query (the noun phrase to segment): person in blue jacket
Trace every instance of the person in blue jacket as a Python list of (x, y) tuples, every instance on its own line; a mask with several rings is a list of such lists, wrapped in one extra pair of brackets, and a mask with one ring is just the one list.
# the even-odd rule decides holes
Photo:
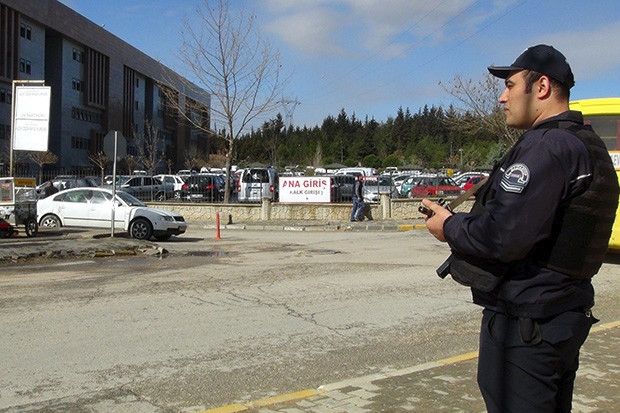
[(505, 112), (507, 126), (526, 130), (494, 168), (486, 184), (479, 189), (474, 205), (469, 213), (454, 213), (425, 198), (421, 203), (434, 213), (425, 220), (428, 230), (440, 241), (447, 242), (452, 252), (448, 270), (454, 279), (471, 287), (474, 303), (483, 307), (480, 337), (477, 381), (488, 411), (492, 413), (529, 412), (570, 412), (580, 349), (596, 320), (590, 311), (594, 304), (594, 290), (590, 279), (599, 270), (605, 256), (618, 202), (618, 182), (607, 150), (603, 142), (584, 121), (581, 113), (569, 110), (570, 89), (574, 84), (574, 75), (564, 55), (550, 45), (537, 45), (527, 49), (509, 66), (489, 66), (489, 73), (505, 81), (505, 88), (498, 100)]
[(351, 222), (362, 221), (365, 207), (363, 195), (363, 175), (359, 174), (361, 175), (357, 175), (354, 185), (352, 199), (353, 203), (351, 212), (350, 217)]

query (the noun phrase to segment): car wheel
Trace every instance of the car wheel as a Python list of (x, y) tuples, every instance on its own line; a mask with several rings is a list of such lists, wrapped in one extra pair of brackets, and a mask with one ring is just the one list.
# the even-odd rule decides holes
[(161, 241), (166, 241), (171, 238), (172, 235), (170, 234), (162, 234), (164, 235), (159, 235), (155, 236), (156, 240)]
[(155, 199), (157, 201), (161, 202), (166, 200), (166, 197), (164, 192), (160, 192), (156, 194)]
[(181, 195), (180, 191), (175, 191), (174, 194), (174, 198), (175, 200), (179, 200), (181, 199)]
[(32, 237), (36, 235), (38, 231), (38, 224), (36, 220), (37, 219), (30, 219), (26, 222), (25, 227), (25, 231), (28, 237)]
[(153, 229), (151, 223), (147, 219), (143, 218), (139, 218), (131, 223), (129, 231), (131, 237), (136, 239), (143, 240), (147, 240), (151, 238)]
[(62, 226), (60, 220), (57, 216), (53, 215), (47, 215), (42, 218), (40, 222), (40, 226), (46, 228), (59, 228)]

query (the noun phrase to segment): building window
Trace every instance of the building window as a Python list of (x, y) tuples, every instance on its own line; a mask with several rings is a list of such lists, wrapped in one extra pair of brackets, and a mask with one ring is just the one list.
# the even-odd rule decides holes
[(139, 110), (139, 101), (136, 100), (135, 103), (135, 110)]
[(82, 92), (84, 91), (84, 85), (83, 81), (75, 78), (72, 78), (72, 89), (77, 91)]
[(71, 145), (72, 149), (87, 150), (89, 149), (89, 139), (73, 136), (71, 138)]
[(31, 26), (27, 25), (22, 23), (20, 26), (20, 36), (28, 40), (31, 40), (32, 34), (32, 30)]
[(27, 60), (26, 60), (22, 58), (19, 63), (19, 70), (21, 73), (30, 74), (31, 74), (32, 70), (31, 65), (31, 61)]
[(75, 48), (73, 48), (73, 60), (74, 60), (80, 63), (83, 63), (84, 59), (84, 54), (82, 51)]
[(32, 71), (31, 62), (32, 61), (26, 60), (22, 58), (19, 63), (19, 70), (21, 73), (30, 74), (31, 74)]
[(136, 78), (136, 88), (139, 88), (139, 80), (140, 79)]
[(7, 93), (6, 89), (2, 88), (0, 88), (0, 103), (5, 103), (6, 101), (6, 91)]
[(101, 114), (91, 111), (74, 107), (72, 107), (72, 119), (83, 121), (91, 123), (100, 124), (102, 120)]

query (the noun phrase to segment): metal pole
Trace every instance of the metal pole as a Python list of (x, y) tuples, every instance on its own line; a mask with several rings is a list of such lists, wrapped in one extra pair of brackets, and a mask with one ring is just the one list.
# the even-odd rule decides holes
[(113, 176), (112, 193), (113, 197), (112, 197), (111, 220), (111, 238), (115, 237), (114, 236), (115, 219), (116, 197), (116, 175), (117, 153), (118, 131), (114, 131), (114, 148), (113, 171)]
[(15, 111), (16, 89), (16, 82), (15, 79), (12, 83), (11, 108), (11, 126), (10, 149), (10, 153), (9, 172), (8, 176), (14, 176), (13, 167), (13, 142), (15, 138)]

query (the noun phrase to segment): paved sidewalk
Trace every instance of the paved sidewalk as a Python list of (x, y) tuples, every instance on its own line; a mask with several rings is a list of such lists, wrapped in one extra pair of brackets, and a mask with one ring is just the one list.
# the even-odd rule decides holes
[[(232, 413), (236, 412), (259, 413), (349, 413), (382, 412), (485, 412), (485, 407), (475, 382), (477, 359), (476, 352), (425, 364), (399, 371), (356, 378), (311, 389), (242, 404), (234, 404), (209, 410), (204, 413)], [(581, 352), (580, 365), (573, 402), (573, 413), (607, 413), (620, 412), (620, 321), (594, 327)]]

